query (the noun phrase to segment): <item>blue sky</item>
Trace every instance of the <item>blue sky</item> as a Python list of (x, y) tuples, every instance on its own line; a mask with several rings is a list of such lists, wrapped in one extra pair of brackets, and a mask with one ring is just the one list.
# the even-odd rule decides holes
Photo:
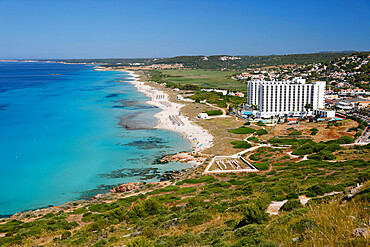
[(204, 0), (170, 1), (154, 0), (150, 1), (138, 0), (71, 0), (0, 0), (0, 58), (105, 58), (128, 57), (165, 57), (181, 55), (213, 55), (218, 54), (241, 55), (258, 55), (304, 53), (324, 51), (359, 50), (370, 50), (370, 0), (297, 0), (293, 1), (281, 0), (243, 0)]

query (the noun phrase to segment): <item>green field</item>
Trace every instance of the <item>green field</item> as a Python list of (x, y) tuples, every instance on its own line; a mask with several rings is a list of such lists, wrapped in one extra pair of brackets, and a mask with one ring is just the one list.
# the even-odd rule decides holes
[(234, 72), (228, 71), (214, 71), (198, 69), (190, 69), (188, 70), (160, 70), (166, 76), (162, 79), (165, 81), (182, 84), (193, 84), (202, 87), (216, 88), (233, 90), (234, 91), (247, 91), (247, 85), (238, 81), (229, 78), (238, 72), (232, 71)]

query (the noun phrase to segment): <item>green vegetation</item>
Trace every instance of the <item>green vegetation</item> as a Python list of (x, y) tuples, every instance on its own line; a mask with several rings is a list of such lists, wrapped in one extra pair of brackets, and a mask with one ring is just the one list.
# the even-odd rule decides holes
[(294, 136), (298, 135), (302, 135), (302, 131), (295, 130), (293, 131), (292, 131), (288, 134)]
[(352, 130), (356, 131), (355, 138), (359, 137), (368, 125), (369, 124), (365, 121), (357, 117), (353, 116), (347, 116), (347, 118), (351, 119), (357, 122), (358, 122), (358, 126), (355, 128), (350, 128), (350, 130)]
[(310, 129), (311, 133), (310, 135), (315, 135), (320, 131), (316, 128), (312, 128)]
[(303, 54), (281, 55), (259, 56), (237, 56), (241, 59), (231, 60), (221, 60), (220, 58), (225, 56), (216, 55), (218, 56), (210, 56), (205, 59), (204, 60), (204, 56), (182, 56), (157, 60), (155, 63), (164, 63), (169, 64), (180, 63), (184, 64), (185, 67), (189, 68), (212, 69), (212, 70), (226, 68), (231, 70), (240, 69), (244, 69), (248, 67), (274, 66), (288, 64), (307, 64), (316, 62), (320, 62), (332, 60), (332, 59), (341, 57), (346, 54), (340, 53), (315, 53), (313, 54)]
[(206, 111), (206, 113), (210, 116), (222, 115), (223, 114), (222, 111), (218, 110), (209, 110), (211, 111)]
[(236, 105), (247, 102), (246, 98), (242, 97), (234, 96), (224, 95), (220, 92), (216, 92), (212, 91), (213, 92), (201, 91), (195, 91), (194, 94), (190, 98), (199, 103), (201, 101), (207, 100), (207, 103), (213, 104), (215, 104), (219, 107), (225, 108), (227, 107), (227, 103), (232, 103), (230, 104)]
[(270, 163), (266, 162), (262, 163), (254, 163), (253, 165), (259, 170), (268, 170), (270, 166)]
[(249, 137), (247, 140), (250, 141), (257, 142), (260, 140), (256, 137)]
[(247, 149), (253, 146), (246, 141), (231, 141), (233, 142), (229, 142), (233, 145), (233, 148), (239, 149), (237, 148), (243, 149)]
[(267, 130), (263, 129), (259, 129), (254, 133), (257, 135), (261, 135), (268, 134)]
[[(215, 88), (231, 90), (238, 91), (246, 91), (246, 85), (238, 81), (231, 79), (231, 76), (236, 74), (236, 72), (222, 71), (217, 71), (198, 69), (191, 69), (189, 70), (161, 70), (160, 72), (162, 76), (161, 78), (163, 82), (173, 84), (182, 90), (181, 86), (188, 84), (194, 85), (200, 88)], [(193, 89), (187, 89), (190, 90), (195, 90)]]
[(256, 130), (252, 128), (243, 126), (235, 129), (227, 130), (231, 133), (236, 134), (251, 134), (255, 132)]
[(285, 203), (283, 205), (280, 209), (281, 212), (285, 211), (286, 212), (294, 211), (295, 210), (303, 207), (303, 206), (299, 200), (295, 199), (290, 199), (292, 200), (289, 200)]

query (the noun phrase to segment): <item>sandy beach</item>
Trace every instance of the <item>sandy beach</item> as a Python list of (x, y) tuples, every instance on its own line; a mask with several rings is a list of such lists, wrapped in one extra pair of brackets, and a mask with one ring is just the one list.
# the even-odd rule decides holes
[(143, 93), (151, 99), (145, 103), (153, 105), (161, 109), (162, 111), (154, 115), (158, 120), (157, 128), (164, 129), (177, 132), (182, 134), (189, 140), (192, 145), (193, 149), (198, 152), (206, 149), (212, 146), (213, 142), (213, 136), (205, 130), (199, 126), (193, 123), (188, 117), (181, 115), (180, 110), (184, 105), (182, 104), (169, 101), (168, 94), (158, 89), (145, 84), (146, 83), (140, 80), (140, 76), (131, 71), (125, 71), (130, 73), (135, 79), (132, 83), (137, 89), (138, 91)]

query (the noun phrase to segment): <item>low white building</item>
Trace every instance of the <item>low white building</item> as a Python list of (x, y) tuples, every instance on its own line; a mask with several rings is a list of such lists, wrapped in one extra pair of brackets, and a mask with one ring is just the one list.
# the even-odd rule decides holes
[(318, 109), (314, 109), (313, 111), (313, 115), (326, 118), (335, 118), (335, 114), (336, 112), (332, 110)]
[(201, 89), (201, 91), (213, 92), (211, 91), (222, 93), (223, 95), (227, 95), (228, 91), (229, 90), (214, 89)]
[(203, 119), (210, 119), (207, 113), (199, 113), (198, 116), (198, 118)]

